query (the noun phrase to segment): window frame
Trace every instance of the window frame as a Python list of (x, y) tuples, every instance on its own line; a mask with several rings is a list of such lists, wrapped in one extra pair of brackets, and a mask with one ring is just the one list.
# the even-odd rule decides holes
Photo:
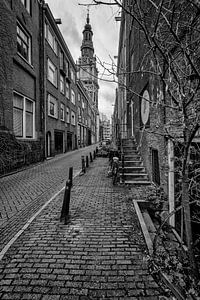
[[(31, 36), (23, 26), (17, 21), (16, 34), (17, 32), (17, 50), (18, 56), (19, 54), (24, 60), (30, 64), (32, 63), (32, 40)], [(25, 45), (27, 49), (27, 58), (24, 54), (23, 56), (22, 50), (20, 53), (18, 46), (19, 44), (19, 47), (23, 47), (23, 45)], [(26, 42), (22, 35), (23, 34), (27, 39), (27, 41)], [(20, 40), (22, 44), (20, 46), (19, 40)], [(21, 31), (21, 35), (20, 33)]]
[(65, 107), (63, 103), (61, 103), (60, 108), (60, 117), (61, 121), (65, 121), (65, 116), (64, 111), (65, 113)]
[[(49, 58), (47, 60), (47, 78), (57, 89), (58, 85), (58, 72), (57, 68)], [(49, 71), (50, 70), (52, 70), (54, 73), (53, 77), (54, 77), (52, 81), (51, 78)]]
[[(56, 55), (57, 57), (59, 53), (58, 49), (59, 51), (58, 43), (54, 32), (52, 28), (46, 20), (45, 25), (45, 37), (48, 43)], [(52, 37), (52, 41), (51, 42), (50, 36)]]
[(31, 15), (31, 0), (21, 0), (21, 2), (24, 6), (29, 14)]
[[(71, 125), (75, 126), (76, 124), (76, 116), (74, 111), (72, 109), (71, 111)], [(75, 121), (72, 122), (73, 119)]]
[(71, 101), (73, 105), (76, 105), (75, 94), (74, 90), (72, 88), (71, 91)]
[[(63, 75), (61, 73), (60, 75), (60, 94), (61, 92), (64, 96), (65, 94), (65, 79)], [(62, 77), (62, 81), (61, 79)]]
[(69, 100), (70, 98), (70, 86), (68, 82), (66, 80), (65, 84), (66, 90), (66, 94), (65, 94), (67, 99)]
[(66, 123), (68, 123), (69, 125), (70, 121), (70, 111), (69, 107), (66, 107)]
[[(47, 97), (48, 101), (48, 116), (54, 118), (54, 119), (58, 119), (58, 102), (57, 98), (55, 98), (52, 94), (48, 93)], [(53, 112), (52, 114), (52, 110), (53, 108)]]
[[(35, 101), (18, 92), (14, 91), (13, 91), (13, 131), (17, 139), (26, 139), (31, 140), (35, 139)], [(21, 122), (22, 121), (21, 135), (17, 135), (16, 133), (15, 126), (15, 113), (14, 111), (18, 111), (16, 110), (20, 110), (22, 115), (21, 118), (22, 118)], [(31, 129), (30, 128), (27, 124), (28, 119), (28, 115), (31, 116), (32, 124), (31, 123), (32, 129), (32, 134), (28, 136), (27, 129)], [(15, 103), (15, 95), (16, 95), (21, 98), (22, 104), (22, 108), (17, 107)], [(28, 110), (28, 102), (30, 102), (32, 106), (32, 111)]]

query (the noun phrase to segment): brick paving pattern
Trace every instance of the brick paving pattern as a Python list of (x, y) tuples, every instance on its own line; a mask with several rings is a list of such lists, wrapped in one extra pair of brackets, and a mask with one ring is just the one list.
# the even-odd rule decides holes
[(56, 157), (52, 159), (23, 171), (7, 176), (0, 178), (0, 237), (1, 235), (0, 244), (0, 250), (16, 232), (20, 230), (23, 225), (38, 209), (40, 207), (58, 191), (65, 185), (65, 182), (68, 177), (69, 167), (73, 166), (74, 170), (74, 175), (81, 167), (81, 155), (87, 155), (94, 150), (96, 146), (91, 146), (67, 153)]
[[(9, 249), (0, 264), (0, 299), (36, 299), (47, 300), (79, 299), (83, 300), (96, 299), (137, 299), (156, 300), (160, 294), (158, 287), (149, 273), (147, 267), (147, 254), (144, 239), (140, 227), (130, 196), (129, 189), (125, 187), (112, 186), (111, 178), (107, 178), (108, 160), (104, 158), (98, 158), (91, 165), (85, 175), (76, 177), (71, 194), (70, 217), (68, 224), (64, 225), (59, 219), (63, 200), (63, 192), (54, 199), (41, 213)], [(131, 193), (137, 197), (142, 196), (142, 190), (137, 188), (131, 189)]]

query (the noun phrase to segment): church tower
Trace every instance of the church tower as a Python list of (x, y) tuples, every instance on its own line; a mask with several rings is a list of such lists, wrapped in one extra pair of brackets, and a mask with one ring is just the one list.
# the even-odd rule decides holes
[(94, 50), (93, 43), (92, 39), (93, 35), (92, 29), (90, 23), (89, 15), (89, 11), (88, 10), (87, 16), (86, 23), (84, 27), (83, 34), (83, 38), (81, 48), (81, 57), (80, 57), (78, 62), (79, 76), (80, 79), (83, 83), (90, 96), (91, 101), (95, 108), (98, 113), (98, 91), (99, 87), (98, 82), (98, 71), (96, 65), (96, 58), (94, 55)]

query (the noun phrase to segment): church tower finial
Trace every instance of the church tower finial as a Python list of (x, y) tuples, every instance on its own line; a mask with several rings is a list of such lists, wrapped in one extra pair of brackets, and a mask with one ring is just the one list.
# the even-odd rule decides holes
[(89, 4), (87, 7), (87, 24), (89, 24)]

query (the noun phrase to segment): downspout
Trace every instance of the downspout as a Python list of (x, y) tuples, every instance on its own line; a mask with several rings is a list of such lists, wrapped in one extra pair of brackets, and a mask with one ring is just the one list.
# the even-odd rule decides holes
[(42, 124), (43, 144), (43, 157), (45, 160), (47, 156), (46, 143), (46, 93), (45, 74), (45, 36), (44, 32), (45, 20), (45, 12), (44, 14), (45, 9), (44, 7), (45, 3), (44, 0), (41, 0), (40, 5), (41, 5), (40, 10), (40, 57), (40, 64), (41, 68), (40, 77), (41, 100), (41, 106), (42, 120)]
[[(172, 140), (170, 139), (168, 139), (168, 168), (169, 166), (168, 175), (168, 188), (169, 206), (169, 214), (174, 211), (175, 207), (175, 203), (174, 186), (174, 145)], [(175, 227), (175, 214), (173, 214), (169, 219), (169, 224), (173, 227)]]

